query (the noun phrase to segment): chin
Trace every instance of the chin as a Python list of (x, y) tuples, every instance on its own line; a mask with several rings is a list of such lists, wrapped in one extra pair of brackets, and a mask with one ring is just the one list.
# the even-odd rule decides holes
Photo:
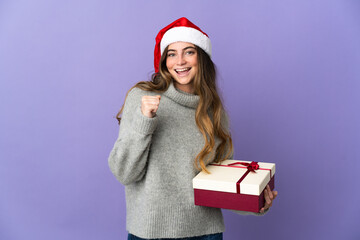
[(194, 76), (181, 77), (177, 76), (176, 72), (175, 74), (172, 74), (172, 77), (174, 81), (176, 81), (177, 84), (184, 85), (188, 85), (192, 83), (194, 78)]
[(175, 79), (176, 83), (180, 85), (187, 85), (191, 84), (192, 80), (181, 80)]

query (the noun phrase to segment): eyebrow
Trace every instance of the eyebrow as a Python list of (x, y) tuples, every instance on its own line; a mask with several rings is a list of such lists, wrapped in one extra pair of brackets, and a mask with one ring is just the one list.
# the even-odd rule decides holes
[[(196, 48), (191, 46), (187, 46), (189, 47), (184, 47), (186, 48), (182, 49), (184, 51), (191, 48), (192, 49), (196, 50)], [(174, 49), (168, 49), (168, 53), (169, 51), (173, 51), (176, 52), (176, 50)]]

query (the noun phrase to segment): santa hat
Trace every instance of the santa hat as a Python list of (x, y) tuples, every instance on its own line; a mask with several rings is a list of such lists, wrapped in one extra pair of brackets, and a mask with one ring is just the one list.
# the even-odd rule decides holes
[(211, 57), (211, 43), (209, 38), (207, 34), (203, 32), (200, 28), (195, 25), (186, 18), (182, 17), (167, 26), (161, 30), (156, 37), (156, 43), (154, 53), (154, 65), (156, 74), (159, 70), (159, 64), (161, 56), (164, 51), (166, 47), (172, 43), (181, 41), (184, 42), (188, 42), (193, 44), (201, 48)]

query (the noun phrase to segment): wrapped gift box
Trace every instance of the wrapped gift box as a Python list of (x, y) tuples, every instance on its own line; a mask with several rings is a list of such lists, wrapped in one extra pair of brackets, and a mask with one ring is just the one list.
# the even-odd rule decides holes
[(268, 183), (272, 191), (274, 188), (274, 184), (275, 164), (262, 162), (254, 162), (238, 160), (226, 160), (219, 164), (211, 164), (206, 167), (210, 173), (200, 172), (193, 180), (194, 195), (195, 201), (195, 205), (237, 210), (255, 212), (259, 212), (264, 205), (265, 201), (264, 196), (264, 190)]

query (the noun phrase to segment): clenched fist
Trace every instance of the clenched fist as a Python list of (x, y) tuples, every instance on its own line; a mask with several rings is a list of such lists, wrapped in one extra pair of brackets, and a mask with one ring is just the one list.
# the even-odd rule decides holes
[(149, 118), (153, 118), (155, 116), (158, 109), (161, 97), (160, 95), (155, 95), (157, 96), (144, 96), (142, 97), (141, 110), (143, 115), (149, 117)]

